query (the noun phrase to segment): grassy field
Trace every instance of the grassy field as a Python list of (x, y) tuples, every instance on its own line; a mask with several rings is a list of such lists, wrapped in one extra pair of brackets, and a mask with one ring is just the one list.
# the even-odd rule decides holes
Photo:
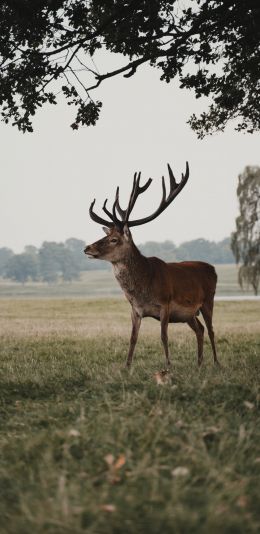
[(186, 325), (170, 325), (170, 340), (173, 368), (162, 383), (158, 374), (164, 365), (159, 337), (159, 324), (149, 319), (144, 319), (132, 371), (127, 372), (123, 366), (127, 351), (130, 325), (130, 309), (123, 299), (92, 300), (0, 299), (1, 364), (0, 497), (1, 533), (20, 534), (36, 533), (145, 534), (227, 533), (234, 534), (257, 533), (260, 529), (260, 383), (260, 354), (259, 302), (216, 302), (214, 322), (221, 369), (214, 368), (209, 344), (206, 337), (204, 365), (199, 372), (196, 364), (196, 344), (194, 335)]
[[(17, 297), (26, 298), (33, 298), (37, 297), (46, 298), (58, 298), (62, 297), (74, 298), (82, 297), (99, 298), (120, 296), (122, 292), (114, 277), (112, 270), (108, 271), (88, 271), (82, 274), (80, 280), (72, 283), (66, 282), (61, 282), (56, 284), (50, 285), (46, 283), (31, 283), (21, 284), (0, 279), (0, 297), (17, 298)], [(218, 296), (253, 295), (253, 292), (249, 290), (242, 291), (237, 282), (237, 267), (233, 264), (215, 265), (218, 276), (217, 293)]]

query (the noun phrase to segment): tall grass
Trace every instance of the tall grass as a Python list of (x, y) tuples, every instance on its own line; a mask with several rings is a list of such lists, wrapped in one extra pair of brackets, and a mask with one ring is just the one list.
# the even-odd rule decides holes
[(124, 533), (231, 533), (260, 532), (260, 392), (259, 381), (260, 361), (259, 302), (217, 303), (214, 321), (221, 369), (214, 368), (209, 343), (205, 342), (205, 360), (199, 371), (196, 364), (196, 344), (194, 334), (185, 326), (172, 326), (170, 332), (173, 367), (170, 373), (157, 377), (164, 365), (159, 336), (159, 324), (150, 320), (144, 321), (132, 370), (128, 373), (123, 366), (127, 351), (130, 323), (128, 305), (122, 300), (88, 301), (81, 300), (31, 301), (0, 300), (1, 347), (0, 492), (1, 533), (91, 533), (95, 534)]

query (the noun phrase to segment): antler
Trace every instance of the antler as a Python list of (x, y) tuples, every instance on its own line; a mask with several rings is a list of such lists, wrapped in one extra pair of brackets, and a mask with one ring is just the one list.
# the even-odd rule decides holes
[[(91, 219), (98, 223), (109, 227), (113, 227), (114, 225), (114, 223), (106, 220), (102, 218), (93, 211), (93, 208), (96, 201), (96, 199), (94, 199), (90, 206), (89, 211), (89, 212)], [(106, 201), (105, 202), (103, 208), (103, 210), (106, 202)]]
[[(102, 208), (103, 210), (108, 216), (111, 220), (111, 221), (106, 220), (102, 218), (94, 212), (93, 207), (95, 203), (95, 198), (94, 200), (91, 204), (89, 210), (90, 217), (96, 222), (105, 226), (110, 227), (116, 226), (120, 228), (123, 228), (124, 222), (119, 220), (117, 217), (116, 212), (116, 199), (115, 201), (113, 205), (112, 212), (112, 213), (107, 209), (106, 204), (108, 199), (106, 199), (104, 203)], [(116, 198), (118, 197), (119, 192), (119, 188), (117, 188)]]
[[(106, 208), (107, 198), (105, 201), (102, 208), (105, 213), (109, 217), (110, 221), (105, 220), (99, 216), (92, 210), (95, 203), (95, 199), (91, 204), (89, 211), (91, 217), (94, 221), (109, 227), (115, 226), (121, 229), (126, 224), (130, 227), (144, 224), (153, 220), (161, 213), (165, 210), (174, 199), (178, 195), (185, 185), (189, 176), (189, 166), (187, 161), (186, 164), (186, 170), (185, 175), (182, 174), (181, 182), (177, 183), (174, 176), (171, 167), (167, 163), (170, 181), (170, 191), (167, 197), (164, 177), (162, 177), (162, 199), (160, 205), (154, 213), (144, 218), (132, 221), (128, 220), (139, 195), (146, 191), (152, 182), (151, 177), (142, 187), (140, 184), (141, 173), (135, 173), (134, 178), (133, 185), (128, 205), (126, 210), (122, 209), (119, 202), (119, 187), (117, 187), (114, 204), (111, 212)], [(117, 216), (117, 212), (121, 216), (121, 221)]]
[(141, 219), (127, 222), (129, 227), (145, 224), (153, 220), (161, 214), (169, 205), (174, 199), (178, 195), (185, 185), (189, 177), (189, 166), (187, 161), (186, 163), (186, 170), (184, 176), (182, 172), (182, 177), (180, 182), (178, 184), (176, 181), (171, 168), (169, 164), (167, 164), (168, 168), (169, 175), (170, 181), (170, 192), (166, 198), (166, 190), (164, 176), (162, 176), (162, 199), (160, 204), (156, 211), (151, 215)]
[(139, 171), (138, 176), (136, 172), (134, 175), (134, 178), (132, 190), (129, 201), (128, 206), (126, 210), (122, 210), (119, 203), (119, 188), (117, 189), (116, 202), (115, 206), (123, 220), (124, 224), (126, 224), (133, 209), (136, 201), (139, 195), (143, 193), (150, 185), (152, 181), (150, 177), (144, 186), (140, 186), (141, 171), (140, 173)]

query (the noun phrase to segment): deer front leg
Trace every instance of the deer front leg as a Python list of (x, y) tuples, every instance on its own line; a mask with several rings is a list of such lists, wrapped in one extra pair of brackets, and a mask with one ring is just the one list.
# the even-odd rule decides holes
[(126, 362), (126, 368), (130, 368), (132, 361), (133, 355), (137, 340), (140, 327), (141, 323), (141, 318), (133, 308), (132, 311), (132, 317), (131, 315), (132, 321), (132, 330), (131, 334), (129, 350)]
[(171, 363), (169, 358), (168, 339), (168, 330), (169, 316), (169, 312), (168, 307), (166, 308), (162, 308), (160, 313), (161, 329), (161, 340), (164, 348), (166, 360), (166, 365), (170, 367)]

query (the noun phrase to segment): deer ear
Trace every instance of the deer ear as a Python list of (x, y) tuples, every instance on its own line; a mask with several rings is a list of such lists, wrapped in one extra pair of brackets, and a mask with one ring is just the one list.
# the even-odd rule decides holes
[(103, 231), (107, 234), (105, 235), (109, 235), (110, 231), (109, 228), (105, 227), (102, 227)]
[(130, 241), (132, 238), (131, 232), (130, 231), (127, 225), (128, 224), (125, 224), (123, 229), (124, 235), (127, 241)]

